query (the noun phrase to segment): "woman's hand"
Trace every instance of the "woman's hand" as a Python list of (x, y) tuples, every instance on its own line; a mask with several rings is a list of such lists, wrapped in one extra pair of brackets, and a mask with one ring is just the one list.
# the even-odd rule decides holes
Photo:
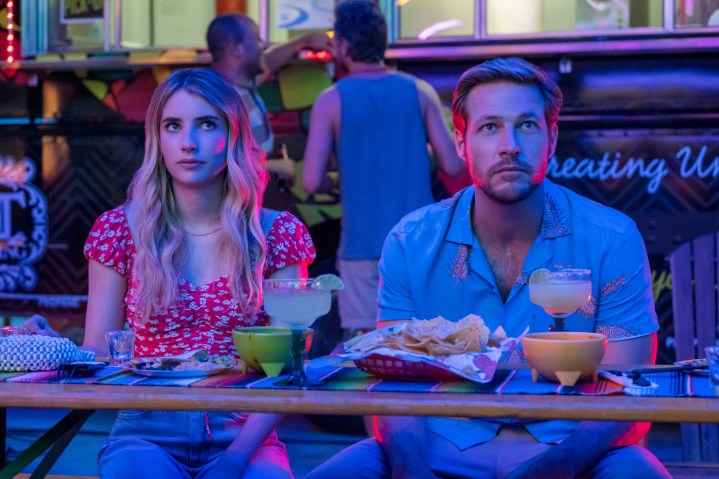
[(235, 479), (242, 478), (246, 470), (250, 459), (241, 454), (234, 454), (229, 451), (225, 451), (218, 460), (207, 473), (206, 476), (215, 479)]
[(40, 315), (36, 314), (27, 319), (23, 325), (26, 328), (33, 333), (46, 336), (55, 337), (61, 336), (54, 330), (50, 326), (46, 318)]

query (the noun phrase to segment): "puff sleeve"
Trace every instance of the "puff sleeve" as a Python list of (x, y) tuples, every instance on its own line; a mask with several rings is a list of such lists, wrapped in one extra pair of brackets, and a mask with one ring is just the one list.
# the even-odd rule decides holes
[(125, 214), (124, 205), (104, 213), (96, 220), (85, 243), (83, 251), (86, 258), (112, 268), (126, 278), (130, 270), (132, 257), (134, 256), (134, 247), (128, 223)]
[(306, 226), (290, 213), (281, 212), (275, 220), (266, 237), (268, 249), (264, 272), (266, 278), (276, 271), (294, 264), (309, 264), (315, 259), (316, 253), (314, 245)]

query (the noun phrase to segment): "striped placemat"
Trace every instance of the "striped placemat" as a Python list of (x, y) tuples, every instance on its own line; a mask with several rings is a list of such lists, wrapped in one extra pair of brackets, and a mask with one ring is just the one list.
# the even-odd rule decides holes
[[(490, 394), (550, 394), (595, 396), (599, 395), (622, 394), (637, 396), (680, 397), (714, 397), (718, 394), (710, 384), (708, 377), (698, 376), (680, 372), (669, 372), (645, 374), (645, 378), (658, 385), (653, 388), (627, 387), (602, 379), (597, 382), (585, 381), (570, 387), (543, 380), (533, 383), (530, 370), (498, 370), (491, 382), (483, 384), (461, 379), (454, 381), (406, 381), (377, 378), (352, 367), (333, 367), (312, 372), (312, 380), (319, 383), (308, 389), (343, 391), (374, 391), (430, 393), (436, 392)], [(287, 375), (271, 378), (255, 374), (243, 374), (238, 368), (214, 376), (183, 378), (147, 377), (134, 374), (129, 370), (117, 367), (107, 367), (100, 370), (93, 376), (58, 380), (55, 371), (23, 373), (0, 373), (0, 381), (11, 382), (33, 382), (146, 386), (180, 386), (257, 389), (293, 389), (284, 383)]]

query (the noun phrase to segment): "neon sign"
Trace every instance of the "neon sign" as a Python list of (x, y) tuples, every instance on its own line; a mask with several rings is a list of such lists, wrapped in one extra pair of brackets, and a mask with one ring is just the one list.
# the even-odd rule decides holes
[(44, 254), (48, 241), (47, 199), (39, 188), (31, 183), (37, 172), (35, 164), (27, 158), (18, 161), (11, 157), (0, 157), (0, 291), (7, 292), (15, 291), (19, 289), (30, 290), (37, 285), (37, 273), (33, 266)]

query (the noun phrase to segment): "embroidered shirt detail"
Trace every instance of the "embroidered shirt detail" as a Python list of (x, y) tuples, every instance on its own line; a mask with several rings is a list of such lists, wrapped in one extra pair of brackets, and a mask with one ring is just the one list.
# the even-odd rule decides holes
[(595, 319), (597, 312), (597, 300), (594, 295), (590, 295), (590, 298), (588, 302), (577, 310), (578, 314), (586, 319)]
[(610, 339), (617, 339), (632, 338), (637, 337), (642, 335), (643, 333), (635, 329), (624, 326), (599, 326), (596, 328), (596, 332), (601, 333), (605, 335)]
[[(461, 197), (461, 194), (456, 194), (451, 197), (443, 200), (439, 202), (439, 204), (449, 209), (455, 208), (457, 204), (458, 204)], [(469, 210), (468, 213), (469, 215)]]
[(555, 198), (550, 194), (546, 192), (545, 197), (544, 213), (541, 232), (542, 237), (546, 239), (554, 239), (571, 233), (571, 224), (564, 216), (562, 209)]
[(621, 275), (602, 286), (600, 290), (600, 298), (610, 295), (620, 290), (627, 282), (626, 278), (622, 273)]
[(458, 245), (456, 254), (452, 261), (448, 271), (452, 278), (457, 282), (466, 280), (469, 272), (469, 261), (471, 252), (471, 248), (463, 244)]
[(529, 276), (527, 272), (523, 269), (522, 269), (517, 278), (515, 283), (515, 287), (521, 287), (527, 284)]

